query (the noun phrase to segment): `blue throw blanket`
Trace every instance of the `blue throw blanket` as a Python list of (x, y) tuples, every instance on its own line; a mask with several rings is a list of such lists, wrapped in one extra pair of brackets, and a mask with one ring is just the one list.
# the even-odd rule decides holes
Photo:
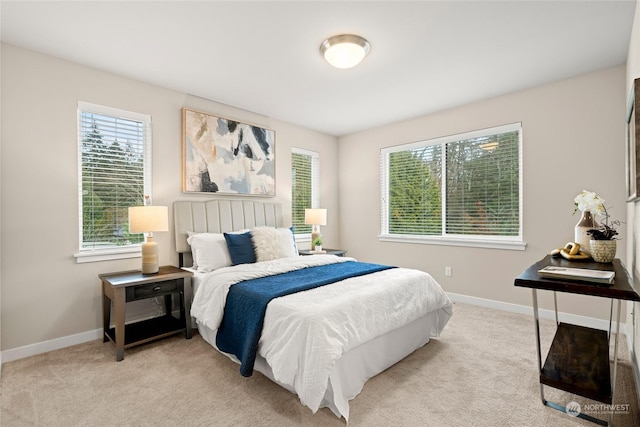
[(241, 361), (240, 373), (247, 377), (252, 375), (259, 341), (263, 327), (264, 317), (267, 305), (272, 299), (294, 293), (330, 284), (348, 278), (360, 276), (387, 269), (394, 268), (389, 266), (351, 261), (305, 268), (285, 273), (240, 282), (230, 287), (225, 306), (223, 319), (217, 333), (216, 342), (218, 349), (227, 353), (233, 354)]

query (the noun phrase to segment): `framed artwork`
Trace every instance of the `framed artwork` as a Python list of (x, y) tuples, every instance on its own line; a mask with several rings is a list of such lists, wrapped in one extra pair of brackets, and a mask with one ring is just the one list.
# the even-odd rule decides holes
[(640, 150), (638, 150), (637, 144), (640, 139), (640, 117), (637, 110), (640, 109), (640, 79), (635, 79), (632, 88), (629, 101), (626, 120), (627, 126), (626, 142), (627, 146), (627, 200), (632, 201), (637, 200), (640, 196), (638, 192), (640, 189)]
[(182, 108), (182, 119), (183, 192), (196, 193), (217, 193), (227, 195), (275, 196), (275, 131), (194, 110)]

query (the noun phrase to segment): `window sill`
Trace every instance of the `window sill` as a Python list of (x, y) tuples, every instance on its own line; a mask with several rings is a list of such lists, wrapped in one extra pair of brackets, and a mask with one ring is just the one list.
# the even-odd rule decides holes
[(516, 250), (526, 250), (526, 242), (519, 241), (492, 239), (467, 238), (415, 236), (405, 235), (392, 235), (384, 234), (378, 236), (380, 241), (387, 242), (408, 243), (453, 246), (475, 247), (493, 249)]
[(141, 257), (141, 247), (137, 244), (136, 246), (106, 249), (86, 250), (82, 250), (74, 254), (77, 263), (83, 263), (105, 261)]
[(304, 234), (295, 234), (294, 236), (296, 243), (301, 242), (310, 242), (311, 240), (311, 233), (308, 233)]

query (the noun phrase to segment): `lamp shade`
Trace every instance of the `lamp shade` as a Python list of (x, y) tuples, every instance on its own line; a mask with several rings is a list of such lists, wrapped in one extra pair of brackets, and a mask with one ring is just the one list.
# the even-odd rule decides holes
[(129, 220), (129, 232), (132, 233), (158, 232), (163, 231), (168, 231), (168, 208), (165, 206), (136, 206), (128, 208)]
[(312, 225), (326, 225), (327, 221), (327, 209), (312, 208), (310, 209), (305, 209), (305, 224)]

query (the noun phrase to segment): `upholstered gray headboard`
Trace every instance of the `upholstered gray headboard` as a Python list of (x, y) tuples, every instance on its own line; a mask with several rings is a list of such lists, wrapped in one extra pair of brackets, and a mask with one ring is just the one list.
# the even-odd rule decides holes
[(189, 231), (218, 233), (248, 229), (258, 226), (268, 226), (283, 227), (282, 205), (278, 203), (249, 200), (230, 200), (220, 199), (218, 200), (196, 201), (176, 201), (173, 206), (174, 212), (174, 223), (176, 250), (180, 255), (180, 264), (182, 265), (182, 254), (190, 252), (190, 248), (187, 239)]

